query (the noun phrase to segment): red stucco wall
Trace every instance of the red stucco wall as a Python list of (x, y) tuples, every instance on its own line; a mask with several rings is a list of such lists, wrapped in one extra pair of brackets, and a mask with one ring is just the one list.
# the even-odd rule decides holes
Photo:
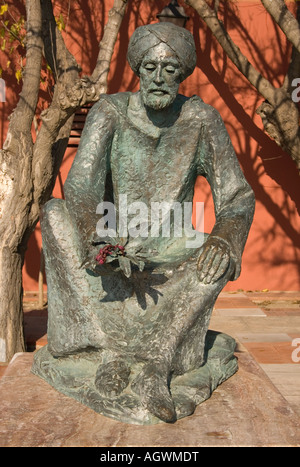
[[(271, 290), (298, 290), (300, 280), (300, 226), (299, 215), (300, 201), (299, 176), (292, 160), (271, 141), (262, 129), (261, 118), (254, 113), (262, 100), (225, 55), (194, 12), (186, 8), (191, 17), (186, 27), (194, 34), (198, 55), (196, 71), (181, 85), (181, 92), (189, 96), (197, 94), (206, 102), (217, 108), (225, 122), (235, 148), (242, 170), (256, 193), (256, 209), (255, 216), (243, 258), (242, 273), (237, 281), (228, 284), (226, 290), (259, 290), (267, 288)], [(290, 48), (280, 30), (275, 26), (259, 1), (248, 2), (240, 0), (225, 9), (224, 22), (232, 38), (257, 69), (276, 86), (280, 86), (289, 63)], [(69, 48), (83, 68), (83, 73), (88, 74), (93, 67), (97, 56), (97, 44), (101, 36), (103, 23), (113, 2), (109, 0), (102, 1), (101, 11), (96, 11), (94, 0), (72, 2), (69, 21), (65, 36)], [(138, 90), (138, 79), (134, 76), (126, 62), (127, 41), (137, 26), (156, 21), (156, 14), (164, 7), (165, 1), (132, 2), (123, 21), (109, 76), (109, 93), (128, 90), (133, 91)], [(24, 270), (24, 290), (37, 290), (37, 282), (41, 239), (39, 225), (29, 243)], [(213, 224), (213, 206), (207, 183), (199, 178), (196, 185), (195, 199), (205, 202), (205, 227), (208, 232)], [(6, 118), (16, 101), (16, 86), (11, 78), (12, 93), (8, 90), (7, 103), (0, 103), (2, 128), (0, 135), (2, 142), (6, 131)], [(62, 194), (62, 186), (75, 154), (75, 149), (68, 148), (53, 195), (59, 198)]]

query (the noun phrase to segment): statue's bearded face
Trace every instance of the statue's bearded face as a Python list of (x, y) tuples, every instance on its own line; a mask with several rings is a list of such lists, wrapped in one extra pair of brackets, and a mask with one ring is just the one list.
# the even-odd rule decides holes
[(153, 109), (158, 110), (164, 109), (170, 106), (177, 96), (179, 85), (181, 81), (180, 65), (175, 54), (165, 43), (161, 43), (148, 51), (144, 57), (139, 70), (140, 78), (140, 90), (143, 104)]

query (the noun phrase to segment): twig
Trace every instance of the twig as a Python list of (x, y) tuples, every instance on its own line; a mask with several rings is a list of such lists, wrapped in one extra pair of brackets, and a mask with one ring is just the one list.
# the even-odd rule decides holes
[(267, 79), (264, 78), (254, 67), (233, 41), (221, 22), (219, 21), (215, 11), (209, 7), (205, 0), (185, 0), (185, 3), (194, 8), (209, 28), (228, 56), (238, 69), (258, 91), (260, 94), (272, 104), (276, 105), (276, 90)]
[(261, 0), (261, 2), (265, 8), (285, 34), (287, 38), (293, 45), (297, 50), (300, 54), (300, 28), (297, 20), (294, 16), (288, 9), (283, 0)]

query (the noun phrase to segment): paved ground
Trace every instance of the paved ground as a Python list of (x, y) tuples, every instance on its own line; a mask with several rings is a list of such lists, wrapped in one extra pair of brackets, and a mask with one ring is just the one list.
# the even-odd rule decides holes
[(254, 358), (273, 383), (293, 408), (300, 416), (300, 292), (252, 292), (222, 293), (217, 302), (212, 318), (210, 328), (225, 332), (236, 338), (238, 345), (238, 349), (248, 351)]
[[(97, 418), (92, 411), (50, 390), (44, 382), (29, 374), (33, 350), (46, 344), (47, 308), (37, 309), (38, 296), (28, 292), (24, 299), (25, 315), (25, 331), (28, 353), (22, 355), (15, 363), (15, 368), (0, 367), (0, 374), (8, 376), (3, 379), (2, 389), (5, 394), (11, 394), (16, 386), (18, 378), (25, 378), (29, 392), (36, 391), (36, 397), (28, 393), (28, 403), (24, 391), (13, 396), (14, 400), (7, 400), (7, 421), (4, 413), (3, 430), (6, 445), (19, 445), (19, 436), (23, 435), (24, 445), (36, 445), (34, 439), (29, 439), (35, 432), (26, 431), (25, 438), (22, 426), (31, 422), (38, 432), (44, 422), (44, 409), (54, 416), (50, 399), (62, 411), (79, 412), (80, 426), (70, 426), (70, 438), (58, 438), (59, 433), (51, 431), (48, 425), (39, 433), (40, 445), (79, 445), (90, 445), (93, 440), (103, 446), (121, 445), (125, 446), (138, 445), (138, 438), (148, 446), (168, 446), (170, 435), (174, 436), (175, 444), (177, 438), (187, 445), (183, 437), (195, 432), (199, 438), (190, 440), (193, 446), (200, 444), (236, 445), (240, 442), (244, 445), (277, 445), (281, 440), (284, 445), (300, 445), (300, 339), (300, 292), (240, 291), (236, 292), (224, 292), (219, 296), (210, 324), (211, 329), (227, 333), (237, 339), (237, 349), (236, 354), (240, 361), (240, 372), (221, 386), (206, 405), (201, 406), (194, 416), (182, 421), (174, 427), (141, 428), (137, 430), (101, 416)], [(100, 424), (103, 429), (91, 433), (86, 426)], [(39, 422), (30, 418), (33, 411), (41, 410)], [(211, 429), (204, 428), (203, 421), (206, 416)], [(35, 399), (40, 399), (40, 406), (32, 405)], [(87, 430), (86, 434), (90, 439), (83, 439), (83, 430)], [(167, 439), (157, 438), (158, 434), (167, 436)], [(228, 423), (232, 417), (237, 417), (233, 423)], [(60, 420), (56, 419), (55, 424), (59, 427)], [(32, 381), (36, 382), (36, 387), (32, 388)], [(149, 438), (145, 442), (145, 432)], [(7, 431), (7, 426), (12, 428)]]

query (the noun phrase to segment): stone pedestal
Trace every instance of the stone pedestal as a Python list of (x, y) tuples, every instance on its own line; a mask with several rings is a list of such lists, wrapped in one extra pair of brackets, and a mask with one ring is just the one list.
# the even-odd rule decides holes
[(233, 446), (300, 446), (300, 427), (299, 418), (259, 366), (247, 352), (237, 353), (239, 368), (238, 372), (216, 389), (210, 398), (197, 407), (193, 415), (182, 419), (173, 424), (162, 423), (145, 426), (122, 423), (100, 415), (72, 398), (66, 396), (57, 391), (44, 381), (31, 373), (33, 353), (17, 354), (0, 380), (1, 409), (0, 414), (0, 446), (35, 447), (112, 447), (135, 447), (139, 446), (170, 447)]

